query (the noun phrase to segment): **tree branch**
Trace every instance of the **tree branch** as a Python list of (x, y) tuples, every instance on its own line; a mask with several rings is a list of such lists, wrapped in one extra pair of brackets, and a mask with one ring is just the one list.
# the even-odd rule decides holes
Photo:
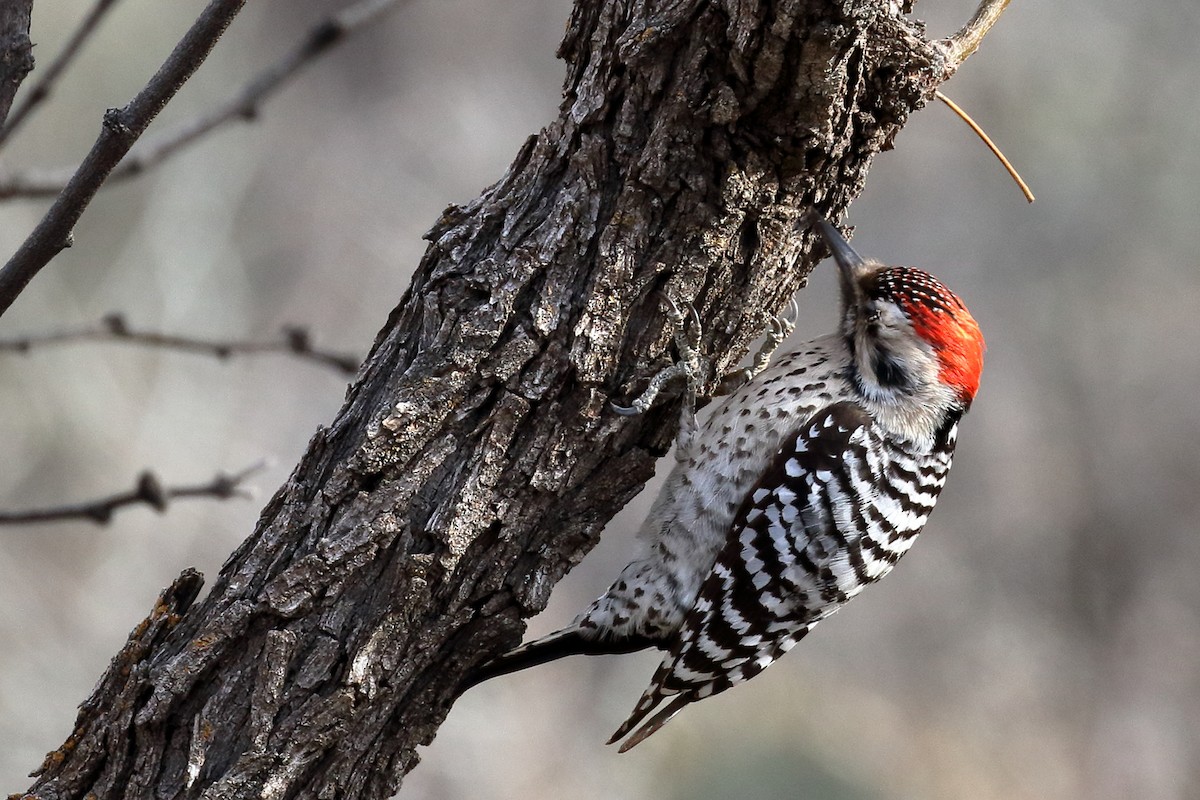
[(0, 525), (28, 524), (72, 520), (90, 521), (102, 525), (107, 524), (115, 511), (128, 506), (145, 505), (164, 513), (172, 499), (187, 497), (209, 497), (217, 499), (228, 499), (234, 497), (252, 498), (254, 494), (240, 487), (247, 477), (264, 469), (265, 464), (261, 462), (234, 474), (219, 473), (207, 483), (193, 485), (165, 486), (154, 472), (147, 470), (139, 475), (132, 490), (91, 501), (23, 511), (0, 511)]
[(982, 0), (972, 19), (952, 37), (944, 40), (949, 68), (951, 72), (957, 69), (965, 60), (976, 52), (983, 39), (1000, 17), (1011, 0)]
[(282, 338), (276, 341), (212, 340), (135, 330), (129, 327), (123, 315), (112, 313), (104, 317), (99, 323), (78, 329), (0, 340), (0, 352), (28, 353), (37, 348), (82, 342), (118, 342), (207, 355), (224, 360), (236, 355), (283, 354), (329, 367), (345, 375), (355, 374), (361, 361), (359, 357), (320, 350), (313, 346), (307, 327), (291, 326), (284, 328)]
[(799, 216), (810, 208), (835, 221), (863, 187), (870, 163), (947, 77), (945, 49), (922, 38), (918, 27), (873, 0), (762, 0), (758, 3), (577, 1), (559, 53), (568, 65), (561, 116), (524, 144), (507, 173), (473, 202), (443, 212), (408, 291), (387, 321), (335, 421), (315, 435), (291, 477), (265, 508), (253, 533), (226, 562), (208, 595), (141, 651), (136, 667), (105, 679), (81, 709), (69, 746), (54, 753), (31, 791), (44, 797), (348, 797), (377, 800), (391, 796), (434, 735), (473, 668), (520, 641), (524, 619), (544, 608), (554, 583), (596, 543), (602, 527), (641, 487), (674, 438), (677, 406), (626, 419), (608, 410), (612, 399), (625, 400), (669, 358), (671, 333), (657, 300), (660, 292), (696, 308), (714, 376), (728, 373), (825, 252)]
[[(251, 81), (225, 103), (195, 118), (139, 142), (109, 175), (108, 183), (133, 177), (155, 166), (217, 128), (234, 121), (255, 119), (263, 102), (301, 72), (302, 68), (347, 39), (353, 33), (400, 5), (402, 0), (360, 0), (326, 19), (313, 28), (298, 46)], [(23, 171), (0, 176), (0, 200), (54, 195), (61, 191), (73, 173), (68, 169)]]
[(124, 109), (109, 109), (104, 116), (102, 132), (91, 150), (37, 227), (0, 271), (0, 316), (4, 313), (32, 278), (65, 247), (70, 246), (73, 227), (113, 168), (123, 157), (153, 119), (206, 58), (220, 36), (244, 4), (246, 0), (210, 0), (209, 4), (144, 89)]
[(115, 4), (117, 0), (97, 0), (88, 14), (80, 24), (58, 56), (25, 96), (20, 104), (0, 129), (0, 147), (4, 144), (42, 102), (49, 96), (56, 81), (78, 53), (86, 41), (98, 27), (102, 18)]
[(4, 124), (18, 89), (25, 77), (34, 68), (34, 60), (29, 33), (33, 0), (5, 0), (0, 6), (0, 125)]

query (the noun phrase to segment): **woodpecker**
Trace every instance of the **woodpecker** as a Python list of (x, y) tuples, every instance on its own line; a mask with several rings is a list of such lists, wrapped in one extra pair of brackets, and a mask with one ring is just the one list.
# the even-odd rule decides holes
[(839, 267), (842, 312), (839, 331), (796, 347), (720, 402), (701, 426), (685, 400), (676, 463), (639, 532), (644, 554), (625, 568), (610, 588), (565, 628), (498, 657), (470, 679), (470, 684), (567, 655), (623, 653), (656, 646), (666, 654), (628, 720), (612, 736), (610, 744), (632, 734), (619, 749), (623, 752), (643, 741), (687, 705), (754, 677), (862, 589), (887, 574), (920, 533), (943, 487), (951, 463), (960, 419), (969, 408), (979, 386), (984, 347), (981, 331), (962, 301), (935, 277), (917, 268), (890, 266), (860, 257), (828, 221), (814, 221)]

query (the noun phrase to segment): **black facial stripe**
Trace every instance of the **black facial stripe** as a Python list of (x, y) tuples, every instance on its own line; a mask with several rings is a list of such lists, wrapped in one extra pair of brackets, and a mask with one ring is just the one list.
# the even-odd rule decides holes
[(872, 368), (877, 382), (881, 387), (898, 389), (911, 388), (911, 382), (910, 377), (901, 364), (889, 351), (882, 347), (876, 346), (872, 351)]

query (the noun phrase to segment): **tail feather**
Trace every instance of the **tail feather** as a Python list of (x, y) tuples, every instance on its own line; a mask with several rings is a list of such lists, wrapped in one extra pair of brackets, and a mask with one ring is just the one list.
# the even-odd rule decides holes
[(463, 691), (487, 680), (572, 655), (601, 655), (630, 653), (654, 646), (661, 647), (662, 643), (647, 637), (632, 637), (616, 641), (597, 639), (586, 635), (578, 628), (566, 628), (520, 646), (494, 659), (469, 676), (461, 687)]
[[(687, 705), (697, 699), (693, 694), (685, 692), (674, 696), (669, 704), (660, 710), (619, 747), (619, 753), (625, 753), (657, 731)], [(613, 744), (627, 734), (636, 726), (664, 699), (664, 695), (655, 695), (653, 701), (647, 704), (645, 708), (639, 707), (629, 719), (616, 731), (607, 744)]]

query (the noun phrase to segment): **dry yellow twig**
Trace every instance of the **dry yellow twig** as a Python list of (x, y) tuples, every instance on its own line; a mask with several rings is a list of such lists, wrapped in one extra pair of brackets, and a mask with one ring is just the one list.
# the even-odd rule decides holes
[(935, 96), (945, 104), (969, 126), (999, 160), (1021, 190), (1029, 203), (1033, 203), (1035, 198), (1029, 187), (1010, 162), (981, 127), (959, 106), (940, 91), (936, 91)]

